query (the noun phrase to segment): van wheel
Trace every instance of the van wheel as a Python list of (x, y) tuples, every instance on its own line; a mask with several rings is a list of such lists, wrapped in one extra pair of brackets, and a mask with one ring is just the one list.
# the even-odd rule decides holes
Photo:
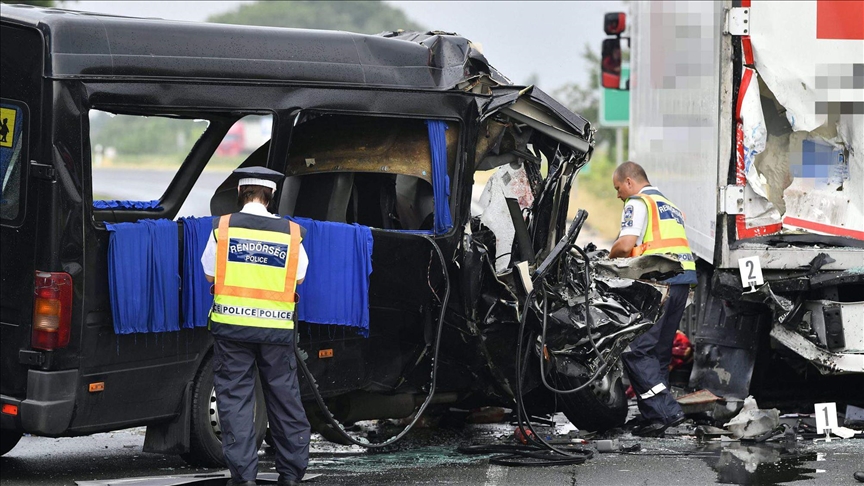
[(13, 449), (17, 444), (23, 435), (22, 431), (14, 429), (0, 429), (0, 455), (4, 455)]
[[(189, 464), (198, 467), (226, 467), (221, 442), (221, 427), (216, 402), (216, 395), (213, 383), (213, 359), (210, 353), (196, 377), (192, 393), (191, 427), (190, 434), (190, 451), (180, 456)], [(256, 437), (256, 444), (259, 449), (264, 440), (267, 428), (267, 417), (263, 391), (260, 381), (256, 372), (254, 414)]]
[[(627, 416), (628, 406), (622, 379), (623, 374), (621, 365), (619, 360), (605, 377), (597, 380), (581, 391), (570, 394), (558, 394), (559, 408), (573, 425), (582, 430), (601, 432), (623, 425)], [(555, 372), (552, 377), (558, 389), (572, 389), (584, 383), (585, 377)]]

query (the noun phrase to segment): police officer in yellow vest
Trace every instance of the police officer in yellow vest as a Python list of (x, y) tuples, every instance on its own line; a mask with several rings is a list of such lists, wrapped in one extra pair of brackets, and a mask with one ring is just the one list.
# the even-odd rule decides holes
[(645, 333), (636, 338), (622, 354), (622, 359), (636, 395), (641, 416), (632, 432), (635, 436), (660, 436), (668, 427), (680, 424), (685, 419), (682, 409), (669, 391), (669, 366), (674, 338), (686, 304), (690, 285), (696, 283), (695, 262), (687, 241), (682, 212), (657, 189), (651, 185), (643, 168), (636, 163), (628, 161), (618, 167), (613, 174), (613, 184), (619, 198), (625, 202), (619, 235), (610, 252), (610, 259), (660, 253), (676, 255), (685, 271), (664, 282), (670, 284), (670, 293), (664, 305), (660, 319)]
[(301, 401), (296, 371), (297, 365), (293, 346), (295, 318), (296, 286), (304, 279), (308, 259), (301, 243), (305, 231), (296, 224), (269, 213), (267, 209), (282, 174), (262, 167), (235, 169), (234, 174), (240, 177), (237, 195), (242, 211), (214, 219), (213, 230), (201, 260), (208, 280), (214, 283), (214, 302), (210, 315), (210, 329), (214, 338), (214, 383), (220, 420), (224, 455), (231, 474), (229, 485), (254, 485), (258, 467), (258, 460), (253, 413), (255, 364), (262, 382), (270, 429), (275, 443), (276, 463), (280, 486), (299, 484), (307, 468), (310, 428)]

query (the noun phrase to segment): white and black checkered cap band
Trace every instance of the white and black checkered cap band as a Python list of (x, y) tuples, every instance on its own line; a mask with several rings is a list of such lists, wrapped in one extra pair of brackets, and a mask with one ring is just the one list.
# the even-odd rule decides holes
[(275, 190), (277, 186), (275, 182), (269, 180), (256, 178), (244, 178), (239, 180), (238, 186), (251, 185), (257, 185), (267, 187), (273, 190)]

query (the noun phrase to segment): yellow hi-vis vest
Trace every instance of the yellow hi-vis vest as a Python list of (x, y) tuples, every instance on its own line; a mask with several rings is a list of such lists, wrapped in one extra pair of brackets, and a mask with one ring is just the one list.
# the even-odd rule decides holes
[(302, 238), (300, 228), (296, 223), (281, 219), (237, 213), (220, 217), (216, 231), (216, 269), (213, 306), (210, 313), (211, 329), (216, 336), (243, 341), (258, 342), (291, 342), (283, 331), (294, 329), (296, 278), (300, 244)]
[(686, 235), (683, 214), (673, 203), (657, 192), (651, 190), (650, 193), (641, 193), (631, 197), (640, 199), (647, 205), (647, 225), (642, 244), (635, 247), (631, 252), (631, 257), (653, 254), (671, 254), (678, 257), (684, 270), (695, 270), (695, 262)]

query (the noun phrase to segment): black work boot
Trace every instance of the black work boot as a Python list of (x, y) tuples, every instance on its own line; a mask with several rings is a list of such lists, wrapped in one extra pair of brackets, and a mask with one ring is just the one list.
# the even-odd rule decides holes
[(666, 428), (665, 422), (657, 420), (653, 420), (648, 422), (641, 424), (634, 428), (631, 432), (632, 436), (647, 437), (657, 437), (663, 434)]
[(667, 428), (676, 426), (680, 424), (685, 420), (685, 416), (682, 412), (669, 418), (668, 421), (653, 420), (638, 426), (632, 430), (631, 435), (645, 437), (657, 437), (662, 436)]
[(286, 477), (282, 476), (280, 476), (277, 482), (277, 486), (299, 486), (300, 484), (300, 480), (294, 479), (290, 479)]
[(257, 486), (256, 482), (253, 480), (244, 481), (242, 480), (236, 480), (232, 478), (233, 479), (229, 479), (226, 483), (226, 486)]

